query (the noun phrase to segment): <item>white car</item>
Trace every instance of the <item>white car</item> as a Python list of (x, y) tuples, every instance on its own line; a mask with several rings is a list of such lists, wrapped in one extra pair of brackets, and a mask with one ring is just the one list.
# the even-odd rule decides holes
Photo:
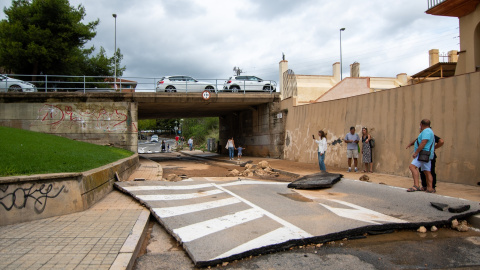
[(8, 77), (6, 75), (0, 74), (0, 92), (37, 92), (37, 90), (36, 86), (28, 82)]
[(224, 84), (223, 90), (234, 92), (245, 91), (266, 91), (271, 92), (275, 91), (276, 87), (276, 81), (271, 81), (263, 80), (260, 78), (255, 76), (242, 75), (238, 76), (233, 76), (228, 79)]
[(159, 92), (202, 92), (205, 90), (209, 90), (210, 92), (214, 92), (216, 88), (214, 83), (199, 81), (191, 77), (187, 76), (180, 75), (178, 76), (167, 76), (163, 77), (157, 82), (156, 91)]
[(153, 142), (159, 142), (159, 138), (158, 135), (154, 134), (153, 136), (152, 134), (150, 141)]

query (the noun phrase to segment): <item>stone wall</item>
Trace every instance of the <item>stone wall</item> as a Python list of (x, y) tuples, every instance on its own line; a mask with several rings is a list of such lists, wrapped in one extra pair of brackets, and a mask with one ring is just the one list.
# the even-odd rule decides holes
[(420, 119), (427, 118), (431, 120), (434, 132), (445, 141), (445, 145), (437, 151), (437, 179), (448, 182), (475, 185), (479, 182), (480, 168), (480, 152), (478, 148), (480, 141), (477, 132), (480, 128), (480, 90), (480, 72), (476, 72), (444, 79), (341, 99), (299, 106), (293, 106), (298, 103), (292, 98), (282, 101), (281, 108), (289, 112), (286, 121), (284, 159), (310, 163), (317, 163), (316, 145), (312, 139), (312, 134), (318, 137), (318, 130), (322, 129), (328, 133), (327, 140), (329, 144), (326, 159), (327, 167), (347, 168), (346, 147), (341, 140), (349, 130), (349, 126), (355, 126), (359, 134), (363, 126), (369, 128), (376, 141), (376, 146), (373, 153), (374, 171), (403, 176), (410, 176), (409, 166), (413, 149), (405, 149), (408, 144), (418, 136)]

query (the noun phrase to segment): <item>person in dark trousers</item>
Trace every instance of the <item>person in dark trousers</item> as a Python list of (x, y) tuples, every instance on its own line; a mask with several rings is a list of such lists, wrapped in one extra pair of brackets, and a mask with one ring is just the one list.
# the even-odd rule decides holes
[[(436, 185), (436, 171), (435, 173), (436, 160), (437, 156), (435, 152), (434, 153), (434, 157), (431, 161), (431, 172), (433, 181), (432, 182), (432, 187), (435, 191)], [(427, 190), (427, 181), (425, 173), (423, 170), (420, 170), (420, 174), (422, 186), (420, 190), (425, 191)], [(436, 135), (434, 135), (435, 141), (434, 150), (438, 149), (444, 145), (444, 140), (439, 137)], [(413, 146), (415, 142), (415, 139), (413, 142), (407, 147)]]

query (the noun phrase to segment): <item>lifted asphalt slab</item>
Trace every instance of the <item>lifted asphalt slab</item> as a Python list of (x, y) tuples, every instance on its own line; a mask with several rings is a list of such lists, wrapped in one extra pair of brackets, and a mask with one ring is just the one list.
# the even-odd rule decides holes
[[(248, 256), (283, 250), (292, 246), (325, 242), (358, 236), (370, 231), (383, 231), (393, 229), (416, 229), (420, 226), (446, 225), (454, 218), (462, 219), (480, 212), (479, 202), (471, 201), (422, 192), (406, 193), (405, 189), (354, 180), (343, 179), (332, 188), (321, 190), (296, 190), (287, 188), (288, 183), (260, 181), (256, 180), (232, 178), (195, 178), (180, 182), (151, 181), (143, 182), (116, 182), (116, 186), (147, 206), (155, 217), (183, 246), (196, 266), (207, 266), (242, 258)], [(440, 211), (431, 206), (431, 202), (441, 203), (453, 206), (470, 205), (470, 209), (462, 213), (451, 213), (447, 211)]]

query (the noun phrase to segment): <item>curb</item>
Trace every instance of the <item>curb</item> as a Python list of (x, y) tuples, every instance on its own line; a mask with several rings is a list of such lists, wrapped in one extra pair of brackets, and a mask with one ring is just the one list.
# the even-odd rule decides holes
[(150, 210), (142, 210), (133, 228), (131, 233), (125, 241), (120, 251), (115, 260), (109, 269), (114, 270), (122, 270), (126, 269), (129, 270), (133, 268), (136, 259), (141, 247), (141, 245), (145, 239), (148, 228), (148, 224), (150, 216)]

